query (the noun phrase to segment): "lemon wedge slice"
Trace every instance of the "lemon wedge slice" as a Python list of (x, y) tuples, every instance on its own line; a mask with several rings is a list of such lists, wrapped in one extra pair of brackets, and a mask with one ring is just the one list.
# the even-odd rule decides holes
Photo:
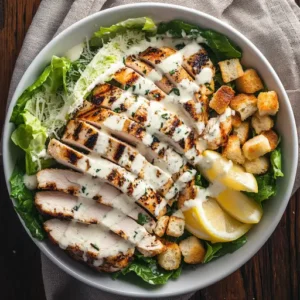
[(214, 242), (227, 242), (232, 241), (237, 239), (243, 235), (251, 228), (252, 224), (244, 224), (236, 220), (223, 210), (215, 199), (211, 198), (206, 199), (208, 200), (201, 201), (195, 200), (195, 206), (191, 207), (183, 212), (185, 217), (186, 225), (186, 229), (199, 238), (207, 240)]
[(220, 206), (229, 214), (236, 219), (241, 222), (250, 224), (254, 224), (259, 222), (261, 218), (263, 213), (262, 209), (259, 204), (252, 199), (248, 197), (244, 194), (240, 192), (230, 189), (226, 188), (217, 195), (215, 197)]
[(212, 182), (217, 181), (234, 190), (252, 192), (257, 192), (258, 190), (257, 182), (255, 178), (252, 174), (245, 172), (243, 168), (237, 165), (235, 165), (230, 161), (224, 158), (217, 152), (209, 150), (203, 151), (203, 157), (198, 165), (200, 171), (208, 180)]

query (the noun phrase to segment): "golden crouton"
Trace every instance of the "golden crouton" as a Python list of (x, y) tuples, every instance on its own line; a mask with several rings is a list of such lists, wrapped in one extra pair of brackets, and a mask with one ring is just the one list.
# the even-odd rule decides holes
[(181, 259), (181, 252), (179, 247), (178, 244), (174, 243), (167, 242), (165, 243), (166, 249), (167, 250), (157, 256), (158, 263), (163, 269), (168, 270), (175, 270), (180, 267)]
[(246, 171), (246, 172), (258, 175), (261, 174), (265, 173), (268, 171), (269, 165), (269, 159), (264, 156), (260, 157), (259, 157), (251, 161), (249, 161), (247, 160), (243, 165)]
[(238, 112), (234, 111), (235, 112), (233, 116), (232, 114), (232, 126), (235, 128), (239, 127), (241, 125), (242, 121), (240, 116)]
[(244, 73), (242, 66), (240, 63), (239, 59), (230, 59), (228, 60), (222, 61), (218, 63), (221, 71), (222, 78), (225, 83), (227, 83), (236, 79), (243, 75)]
[(233, 128), (233, 135), (236, 135), (239, 139), (242, 146), (247, 140), (249, 136), (250, 129), (250, 125), (248, 121), (245, 121), (241, 123), (240, 126)]
[(219, 114), (223, 114), (228, 106), (229, 106), (230, 101), (234, 98), (235, 93), (233, 89), (231, 87), (224, 85), (223, 85), (215, 92), (210, 102), (209, 101), (209, 106), (213, 109)]
[(251, 94), (263, 89), (264, 87), (262, 82), (256, 71), (253, 69), (249, 69), (244, 72), (243, 76), (239, 77), (235, 82), (236, 82), (236, 87), (239, 92), (241, 92)]
[(236, 111), (238, 111), (241, 117), (242, 122), (243, 121), (252, 115), (257, 111), (257, 98), (253, 95), (241, 94), (237, 94), (233, 99), (230, 104), (230, 107)]
[(181, 236), (184, 232), (185, 222), (185, 220), (176, 216), (172, 216), (169, 218), (169, 222), (167, 227), (166, 234), (170, 236), (177, 237)]
[(239, 164), (243, 164), (245, 161), (245, 159), (242, 152), (239, 138), (235, 135), (230, 135), (232, 136), (229, 136), (226, 146), (224, 147), (222, 155), (233, 162)]
[(154, 232), (157, 236), (162, 237), (165, 233), (168, 223), (169, 219), (169, 216), (163, 216), (161, 217), (157, 220), (156, 227), (155, 226)]
[(197, 264), (203, 262), (206, 252), (206, 250), (200, 240), (194, 236), (191, 236), (186, 239), (181, 241), (179, 245), (182, 254), (184, 258), (184, 262), (188, 263), (189, 264)]
[(270, 130), (262, 132), (262, 135), (266, 137), (268, 139), (271, 149), (271, 151), (275, 150), (276, 146), (277, 147), (279, 140), (278, 136), (273, 130)]
[(251, 120), (251, 124), (254, 129), (256, 133), (256, 134), (260, 134), (262, 131), (266, 131), (271, 129), (274, 125), (274, 123), (273, 119), (269, 116), (268, 115), (264, 116), (260, 116), (258, 112), (257, 112), (252, 116)]
[(270, 115), (274, 115), (278, 112), (279, 108), (279, 103), (277, 95), (278, 94), (274, 91), (269, 91), (267, 92), (263, 92), (259, 93), (258, 98), (257, 105), (260, 117), (261, 116)]
[(264, 135), (260, 134), (247, 141), (243, 146), (243, 152), (245, 157), (249, 160), (253, 160), (271, 151), (271, 148), (268, 140)]

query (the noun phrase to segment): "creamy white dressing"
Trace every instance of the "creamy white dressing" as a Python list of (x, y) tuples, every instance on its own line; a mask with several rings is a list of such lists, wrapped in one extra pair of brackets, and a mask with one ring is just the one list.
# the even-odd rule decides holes
[(37, 176), (35, 175), (29, 175), (25, 174), (23, 178), (23, 181), (25, 185), (29, 190), (33, 190), (37, 188)]
[(195, 80), (198, 83), (196, 84), (202, 85), (206, 83), (210, 83), (212, 81), (213, 77), (213, 71), (212, 69), (208, 67), (204, 67), (199, 74), (196, 75)]
[(63, 56), (69, 58), (71, 62), (78, 60), (80, 57), (83, 51), (84, 45), (84, 43), (79, 43), (81, 44), (76, 45), (67, 51)]
[(146, 78), (154, 82), (160, 81), (161, 80), (163, 76), (161, 72), (160, 74), (160, 72), (155, 70), (156, 69), (152, 69), (146, 76)]
[(110, 116), (103, 122), (104, 126), (105, 126), (112, 129), (113, 130), (121, 131), (123, 129), (124, 125), (126, 119), (123, 118), (118, 115), (113, 115), (111, 116)]

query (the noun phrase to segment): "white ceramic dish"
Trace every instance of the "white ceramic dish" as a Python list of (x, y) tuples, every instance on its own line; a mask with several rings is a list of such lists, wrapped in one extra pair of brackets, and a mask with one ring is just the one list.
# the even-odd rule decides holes
[(280, 109), (277, 120), (277, 129), (282, 137), (283, 164), (284, 178), (278, 181), (278, 194), (266, 203), (264, 215), (260, 223), (253, 228), (248, 234), (248, 243), (235, 252), (212, 262), (184, 272), (178, 280), (169, 282), (165, 286), (152, 287), (146, 284), (134, 282), (127, 280), (113, 280), (106, 274), (97, 273), (69, 258), (61, 249), (52, 245), (49, 241), (43, 242), (34, 241), (44, 254), (65, 271), (76, 278), (94, 287), (113, 293), (134, 297), (148, 297), (159, 298), (186, 293), (206, 287), (223, 278), (236, 270), (254, 255), (266, 241), (274, 230), (281, 218), (289, 200), (294, 182), (298, 158), (298, 146), (295, 121), (287, 95), (277, 75), (267, 60), (262, 54), (251, 42), (235, 29), (211, 16), (197, 11), (179, 6), (151, 3), (116, 7), (90, 16), (74, 24), (51, 41), (39, 54), (33, 61), (25, 73), (15, 92), (8, 111), (5, 123), (3, 138), (3, 155), (5, 176), (7, 184), (14, 166), (18, 151), (10, 140), (13, 127), (9, 120), (14, 104), (24, 89), (31, 84), (50, 61), (53, 54), (62, 55), (69, 49), (84, 40), (86, 36), (89, 36), (101, 26), (109, 26), (127, 18), (148, 16), (157, 21), (166, 21), (174, 19), (181, 19), (200, 26), (218, 31), (226, 35), (243, 49), (243, 64), (257, 69), (269, 88), (277, 92), (280, 100)]

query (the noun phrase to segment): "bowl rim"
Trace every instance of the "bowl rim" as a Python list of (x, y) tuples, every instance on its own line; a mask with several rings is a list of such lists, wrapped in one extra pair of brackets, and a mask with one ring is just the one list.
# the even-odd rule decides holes
[[(43, 56), (52, 45), (57, 43), (57, 40), (61, 40), (71, 32), (91, 21), (103, 16), (118, 12), (119, 13), (129, 8), (133, 9), (143, 7), (160, 8), (160, 7), (180, 10), (184, 13), (188, 14), (192, 13), (197, 15), (201, 18), (209, 19), (220, 26), (236, 35), (241, 40), (262, 59), (264, 63), (272, 74), (277, 86), (281, 91), (284, 96), (282, 100), (286, 103), (287, 113), (293, 125), (292, 140), (294, 140), (293, 150), (295, 154), (294, 161), (298, 162), (298, 150), (297, 152), (298, 139), (296, 125), (290, 101), (284, 88), (278, 76), (270, 63), (258, 48), (244, 35), (230, 25), (208, 14), (192, 8), (188, 8), (180, 5), (157, 3), (153, 2), (130, 4), (122, 5), (100, 11), (81, 19), (64, 30), (52, 39), (39, 53), (34, 59), (24, 73), (14, 92), (7, 111), (3, 129), (2, 140), (3, 165), (6, 184), (9, 192), (10, 188), (9, 183), (10, 171), (5, 158), (8, 156), (8, 150), (5, 144), (10, 138), (10, 134), (8, 128), (10, 116), (17, 99), (17, 95), (22, 84), (26, 78), (26, 74), (31, 72), (37, 59)], [(177, 296), (198, 290), (208, 286), (226, 277), (238, 269), (254, 256), (265, 243), (276, 228), (285, 210), (290, 198), (296, 174), (297, 166), (295, 162), (290, 172), (291, 178), (287, 186), (284, 199), (271, 224), (260, 238), (258, 243), (248, 251), (244, 257), (239, 260), (236, 264), (228, 266), (226, 270), (218, 274), (208, 283), (200, 282), (197, 286), (182, 288), (180, 292), (164, 291), (161, 293), (155, 293), (155, 295), (160, 297)], [(54, 264), (58, 266), (68, 274), (92, 287), (111, 293), (125, 296), (150, 298), (154, 296), (147, 290), (143, 293), (131, 291), (120, 291), (89, 280), (81, 272), (77, 273), (74, 269), (70, 268), (54, 254), (49, 251), (48, 246), (45, 242), (41, 242), (33, 238), (24, 224), (23, 220), (18, 216), (21, 222), (32, 240), (39, 248)]]

